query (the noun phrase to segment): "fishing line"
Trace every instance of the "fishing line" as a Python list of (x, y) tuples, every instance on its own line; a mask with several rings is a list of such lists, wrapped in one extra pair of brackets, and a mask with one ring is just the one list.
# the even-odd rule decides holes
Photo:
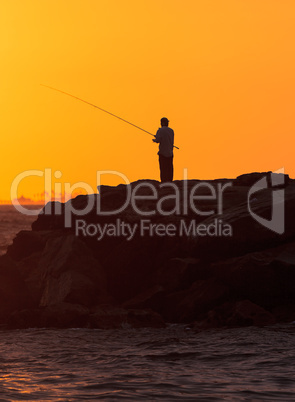
[[(47, 85), (41, 84), (40, 85), (42, 86), (69, 96), (80, 101), (85, 103), (98, 109), (122, 121), (137, 128), (138, 129), (154, 137), (155, 137), (155, 135), (140, 127), (116, 115), (98, 106), (80, 98), (64, 91), (55, 88)], [(178, 147), (174, 146), (175, 148), (179, 149)]]

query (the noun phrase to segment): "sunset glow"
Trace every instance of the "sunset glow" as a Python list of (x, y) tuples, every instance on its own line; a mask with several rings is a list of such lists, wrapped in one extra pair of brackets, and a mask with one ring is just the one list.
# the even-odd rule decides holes
[[(162, 116), (167, 116), (175, 133), (175, 143), (181, 150), (175, 150), (175, 179), (183, 179), (183, 169), (187, 167), (189, 178), (208, 179), (225, 177), (232, 178), (247, 172), (276, 170), (284, 167), (287, 174), (294, 178), (295, 162), (294, 154), (295, 60), (294, 46), (295, 28), (295, 2), (291, 0), (151, 0), (147, 1), (129, 0), (2, 0), (0, 6), (0, 38), (1, 62), (0, 68), (1, 152), (1, 180), (0, 200), (9, 200), (11, 183), (18, 174), (28, 169), (60, 171), (62, 176), (52, 182), (69, 183), (86, 182), (96, 190), (96, 170), (119, 170), (131, 181), (142, 179), (159, 179), (157, 147), (148, 135), (90, 106), (40, 85), (44, 84), (63, 90), (105, 109), (155, 134)], [(19, 195), (36, 200), (44, 191), (44, 184), (41, 177), (34, 177), (23, 181), (19, 187)], [(106, 177), (104, 184), (115, 184), (119, 178)]]

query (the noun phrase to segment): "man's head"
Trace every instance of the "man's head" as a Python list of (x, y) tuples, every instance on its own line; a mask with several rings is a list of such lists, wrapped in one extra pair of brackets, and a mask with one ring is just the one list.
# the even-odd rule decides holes
[(165, 117), (164, 116), (161, 120), (161, 126), (163, 127), (164, 126), (168, 126), (169, 122), (169, 120)]

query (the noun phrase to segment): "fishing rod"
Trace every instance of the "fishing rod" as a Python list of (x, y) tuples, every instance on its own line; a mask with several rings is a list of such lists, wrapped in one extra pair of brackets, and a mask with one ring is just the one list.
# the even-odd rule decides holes
[[(47, 85), (41, 84), (40, 85), (42, 86), (51, 89), (69, 96), (80, 101), (85, 103), (98, 109), (120, 120), (128, 124), (133, 126), (142, 131), (154, 137), (155, 137), (155, 135), (132, 123), (110, 112), (91, 103), (73, 95), (64, 91), (55, 88)], [(172, 146), (175, 147), (176, 149), (180, 149), (176, 146)]]

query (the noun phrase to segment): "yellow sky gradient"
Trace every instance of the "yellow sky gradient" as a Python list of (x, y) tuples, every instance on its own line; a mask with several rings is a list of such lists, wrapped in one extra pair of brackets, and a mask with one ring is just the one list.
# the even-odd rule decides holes
[[(161, 117), (167, 116), (175, 133), (175, 144), (181, 148), (175, 151), (175, 179), (182, 179), (183, 168), (188, 168), (189, 178), (207, 179), (222, 177), (234, 177), (245, 172), (284, 169), (294, 178), (295, 161), (294, 118), (295, 96), (295, 0), (29, 0), (0, 0), (0, 53), (1, 179), (0, 200), (9, 200), (11, 183), (18, 174), (28, 169), (62, 171), (62, 177), (56, 182), (63, 183), (86, 182), (96, 189), (96, 170), (119, 170), (132, 181), (145, 178), (159, 179), (157, 148), (150, 136), (98, 110), (69, 97), (40, 86), (41, 83), (58, 88), (95, 104), (152, 132), (156, 132)], [(35, 198), (45, 190), (42, 177), (23, 180), (19, 188), (19, 195)], [(106, 177), (105, 184), (116, 182), (110, 177)]]

